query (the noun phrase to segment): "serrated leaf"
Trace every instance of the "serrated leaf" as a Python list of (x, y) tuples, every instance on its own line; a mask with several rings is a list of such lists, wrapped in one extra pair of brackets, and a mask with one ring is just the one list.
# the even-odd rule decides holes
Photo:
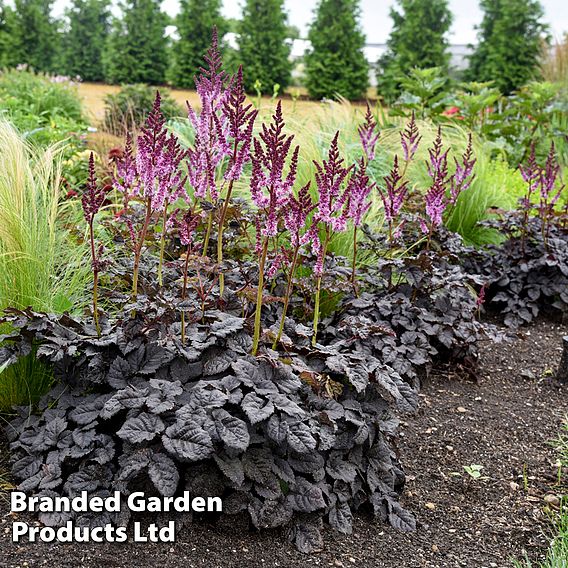
[(127, 360), (119, 356), (117, 356), (112, 362), (109, 368), (106, 378), (109, 385), (117, 390), (125, 388), (127, 385), (127, 381), (130, 377), (132, 372), (130, 364)]
[(250, 443), (250, 437), (246, 423), (242, 420), (231, 415), (223, 409), (217, 409), (212, 412), (212, 416), (215, 422), (217, 432), (222, 441), (230, 448), (241, 451), (245, 451)]
[(393, 528), (406, 532), (412, 532), (416, 530), (416, 520), (410, 512), (406, 510), (397, 502), (387, 497), (388, 515), (388, 519)]
[(316, 449), (317, 443), (308, 426), (302, 423), (298, 423), (296, 424), (289, 424), (287, 440), (288, 444), (295, 452), (301, 453), (308, 453)]
[(253, 425), (263, 421), (270, 417), (274, 412), (274, 406), (271, 402), (261, 398), (256, 394), (251, 392), (244, 397), (241, 403), (241, 407), (246, 414)]
[(175, 494), (179, 481), (179, 472), (173, 460), (165, 454), (154, 454), (151, 459), (148, 466), (148, 473), (151, 480), (157, 490), (164, 496), (171, 496)]
[(136, 417), (128, 419), (117, 433), (119, 437), (133, 444), (139, 444), (144, 442), (153, 440), (156, 436), (164, 430), (165, 426), (163, 422), (158, 416), (143, 412)]
[(222, 473), (236, 485), (240, 486), (243, 484), (245, 476), (243, 466), (239, 458), (230, 458), (227, 456), (221, 456), (214, 453), (213, 457)]
[(352, 520), (353, 518), (351, 510), (348, 504), (346, 503), (337, 502), (335, 506), (331, 508), (328, 516), (330, 525), (343, 534), (352, 534)]
[(287, 497), (288, 500), (292, 509), (301, 513), (311, 513), (320, 509), (324, 509), (326, 506), (321, 489), (307, 480), (303, 478), (298, 477), (295, 485)]
[(182, 426), (174, 425), (167, 429), (162, 438), (164, 446), (171, 455), (185, 461), (197, 461), (208, 458), (213, 451), (213, 446), (211, 438), (207, 432), (201, 428), (196, 428), (191, 425)]

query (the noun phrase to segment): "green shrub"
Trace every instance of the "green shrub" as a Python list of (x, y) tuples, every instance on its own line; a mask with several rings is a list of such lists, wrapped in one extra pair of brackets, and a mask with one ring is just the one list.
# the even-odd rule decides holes
[[(105, 115), (103, 123), (103, 129), (108, 132), (121, 137), (127, 132), (137, 129), (152, 108), (157, 90), (144, 84), (123, 85), (117, 94), (110, 94), (105, 97)], [(175, 102), (167, 90), (160, 89), (162, 101), (162, 112), (166, 118), (180, 117), (186, 114), (183, 108)]]
[(12, 70), (0, 72), (0, 107), (19, 128), (19, 120), (27, 121), (26, 117), (34, 116), (38, 125), (46, 125), (61, 119), (83, 123), (83, 116), (81, 104), (76, 88), (72, 82), (63, 77), (45, 75), (23, 70)]
[(121, 13), (120, 18), (114, 18), (111, 31), (106, 44), (106, 48), (103, 55), (103, 64), (105, 72), (105, 80), (113, 84), (132, 83), (164, 84), (168, 65), (168, 39), (165, 35), (165, 29), (168, 24), (168, 17), (161, 9), (161, 2), (157, 0), (124, 0), (120, 5)]

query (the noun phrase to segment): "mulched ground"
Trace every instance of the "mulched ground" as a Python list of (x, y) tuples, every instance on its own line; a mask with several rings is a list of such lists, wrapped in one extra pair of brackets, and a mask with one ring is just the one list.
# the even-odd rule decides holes
[[(324, 552), (310, 556), (301, 555), (287, 543), (281, 531), (251, 532), (237, 520), (216, 525), (194, 524), (180, 530), (175, 544), (17, 544), (11, 542), (11, 526), (14, 516), (10, 514), (7, 500), (0, 495), (0, 566), (7, 568), (43, 566), (109, 568), (180, 567), (241, 568), (324, 566), (337, 567), (402, 568), (511, 567), (511, 558), (520, 558), (526, 553), (533, 561), (543, 554), (547, 543), (542, 530), (547, 530), (545, 508), (555, 506), (555, 496), (564, 492), (557, 484), (556, 454), (548, 442), (557, 436), (563, 419), (568, 413), (568, 389), (555, 386), (549, 377), (560, 359), (562, 336), (568, 333), (568, 327), (541, 321), (525, 329), (522, 338), (511, 344), (485, 345), (482, 350), (479, 382), (439, 374), (430, 378), (421, 393), (422, 405), (417, 415), (405, 418), (398, 446), (408, 481), (402, 504), (416, 514), (419, 526), (416, 533), (401, 533), (365, 517), (357, 518), (352, 536), (345, 536), (326, 530)], [(471, 464), (482, 465), (486, 479), (473, 481), (462, 467)]]

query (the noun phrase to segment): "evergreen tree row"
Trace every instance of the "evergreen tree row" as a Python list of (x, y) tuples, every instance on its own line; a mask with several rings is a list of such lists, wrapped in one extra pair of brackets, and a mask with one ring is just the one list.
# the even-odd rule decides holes
[[(161, 10), (161, 0), (123, 0), (120, 6), (121, 17), (112, 17), (110, 10), (111, 0), (73, 0), (62, 21), (52, 17), (53, 0), (14, 0), (13, 7), (0, 0), (0, 68), (26, 63), (35, 70), (81, 76), (85, 81), (162, 84), (168, 81), (176, 87), (191, 88), (210, 40), (212, 26), (217, 27), (221, 39), (229, 29), (237, 33), (238, 51), (226, 48), (232, 66), (244, 65), (246, 90), (273, 93), (275, 84), (284, 89), (291, 81), (291, 31), (282, 0), (245, 0), (242, 18), (232, 26), (221, 16), (222, 0), (180, 0), (180, 12), (173, 21)], [(539, 0), (481, 0), (484, 17), (478, 29), (478, 43), (466, 75), (469, 80), (492, 80), (504, 92), (511, 92), (535, 76), (546, 28), (542, 23), (543, 10)], [(311, 47), (304, 57), (306, 84), (310, 95), (315, 98), (342, 96), (351, 99), (364, 98), (369, 84), (369, 64), (364, 54), (365, 37), (360, 26), (360, 0), (319, 0), (308, 35)], [(401, 77), (412, 68), (438, 67), (447, 72), (449, 65), (448, 38), (452, 17), (447, 0), (397, 0), (391, 11), (393, 26), (385, 53), (378, 62), (378, 92), (387, 100), (394, 100), (400, 91)], [(178, 34), (172, 39), (166, 36), (167, 25), (175, 25)]]

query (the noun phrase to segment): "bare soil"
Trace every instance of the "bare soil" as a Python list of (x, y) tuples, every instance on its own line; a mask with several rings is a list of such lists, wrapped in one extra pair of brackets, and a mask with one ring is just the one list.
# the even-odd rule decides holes
[[(57, 568), (91, 567), (96, 568), (193, 567), (222, 568), (301, 567), (308, 566), (381, 568), (453, 568), (460, 567), (493, 568), (510, 567), (512, 558), (527, 556), (535, 561), (545, 552), (547, 523), (546, 508), (555, 508), (555, 497), (565, 493), (563, 485), (558, 483), (557, 457), (550, 441), (555, 438), (568, 411), (568, 389), (554, 384), (551, 375), (561, 356), (561, 336), (568, 334), (568, 327), (541, 321), (523, 330), (519, 339), (510, 344), (488, 344), (483, 346), (480, 361), (480, 377), (477, 383), (449, 373), (435, 373), (423, 386), (420, 409), (416, 415), (403, 417), (398, 449), (409, 480), (401, 502), (419, 519), (416, 533), (402, 533), (364, 516), (357, 518), (352, 536), (345, 536), (326, 530), (324, 551), (305, 557), (288, 544), (282, 531), (254, 532), (242, 518), (216, 523), (196, 523), (180, 528), (175, 544), (147, 544), (130, 542), (123, 544), (19, 544), (11, 542), (11, 526), (16, 516), (10, 512), (6, 493), (0, 496), (0, 566), (7, 568), (46, 566)], [(473, 480), (465, 471), (463, 466), (482, 465), (483, 479)], [(0, 462), (8, 459), (5, 450)]]

